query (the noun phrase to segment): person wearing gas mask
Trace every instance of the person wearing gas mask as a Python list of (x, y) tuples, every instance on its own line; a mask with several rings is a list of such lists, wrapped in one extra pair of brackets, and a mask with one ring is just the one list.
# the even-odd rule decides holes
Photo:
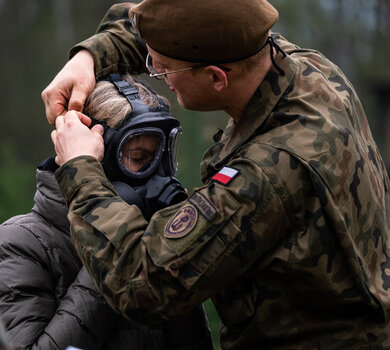
[[(176, 171), (178, 140), (181, 133), (181, 129), (179, 121), (171, 116), (167, 105), (160, 99), (157, 105), (147, 106), (139, 100), (137, 89), (129, 85), (117, 74), (110, 74), (108, 79), (128, 101), (133, 111), (125, 121), (118, 122), (115, 127), (111, 127), (105, 123), (106, 117), (98, 110), (100, 122), (96, 120), (95, 109), (90, 110), (89, 114), (92, 120), (91, 129), (96, 123), (104, 126), (104, 135), (105, 155), (102, 161), (103, 168), (108, 178), (113, 182), (118, 193), (131, 204), (136, 204), (148, 221), (154, 212), (167, 206), (184, 200), (187, 196), (180, 184), (174, 177)], [(85, 107), (88, 112), (89, 103)]]
[[(127, 349), (164, 350), (201, 350), (214, 348), (203, 307), (198, 308), (178, 320), (164, 322), (151, 326), (145, 326), (125, 319), (113, 310), (99, 293), (86, 270), (82, 265), (71, 242), (66, 205), (55, 180), (54, 174), (58, 167), (51, 157), (40, 163), (37, 169), (37, 190), (34, 198), (35, 204), (30, 213), (13, 217), (0, 225), (0, 314), (11, 343), (23, 349), (64, 349), (70, 345), (86, 350), (116, 350)], [(85, 104), (84, 113), (92, 117), (94, 122), (104, 126), (107, 144), (103, 166), (108, 166), (110, 181), (125, 200), (137, 201), (146, 216), (151, 216), (155, 210), (187, 198), (185, 192), (173, 176), (176, 171), (175, 152), (180, 132), (180, 123), (169, 114), (169, 109), (164, 99), (129, 76), (123, 77), (116, 75), (107, 80), (99, 82)], [(155, 197), (155, 190), (165, 194), (163, 201), (154, 201), (152, 206), (143, 205), (145, 196)], [(146, 187), (147, 182), (156, 184), (152, 188)]]

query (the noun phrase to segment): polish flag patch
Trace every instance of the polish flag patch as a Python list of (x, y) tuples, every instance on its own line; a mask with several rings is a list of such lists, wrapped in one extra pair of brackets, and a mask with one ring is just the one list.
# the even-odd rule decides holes
[(220, 171), (211, 178), (212, 181), (220, 183), (224, 185), (228, 185), (239, 173), (240, 171), (236, 169), (229, 167), (223, 167)]

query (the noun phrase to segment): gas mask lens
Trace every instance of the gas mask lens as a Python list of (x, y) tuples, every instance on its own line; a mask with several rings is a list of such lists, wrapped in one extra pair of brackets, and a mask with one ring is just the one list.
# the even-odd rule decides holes
[(178, 148), (180, 136), (182, 135), (182, 128), (180, 127), (175, 127), (177, 128), (172, 129), (169, 136), (169, 151), (168, 149), (170, 168), (171, 166), (171, 173), (172, 175), (176, 175), (178, 163), (177, 158), (178, 160)]
[(159, 163), (164, 150), (165, 140), (165, 136), (161, 130), (153, 128), (145, 128), (143, 129), (133, 130), (124, 135), (119, 145), (118, 154), (118, 162), (123, 171), (132, 177), (143, 178), (154, 172)]

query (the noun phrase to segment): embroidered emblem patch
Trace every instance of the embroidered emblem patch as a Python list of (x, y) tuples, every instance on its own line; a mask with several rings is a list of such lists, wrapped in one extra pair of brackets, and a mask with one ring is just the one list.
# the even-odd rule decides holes
[(208, 221), (212, 221), (215, 217), (217, 210), (213, 203), (208, 200), (204, 195), (199, 192), (194, 192), (190, 198), (189, 197), (189, 202), (195, 206), (203, 217)]
[(179, 238), (184, 236), (188, 234), (192, 230), (196, 223), (198, 215), (196, 209), (191, 205), (187, 205), (179, 210), (173, 218), (166, 224), (164, 232), (165, 237), (173, 239)]
[(225, 185), (227, 185), (238, 175), (240, 171), (237, 169), (236, 169), (229, 167), (223, 167), (220, 171), (211, 178), (211, 180), (222, 184)]

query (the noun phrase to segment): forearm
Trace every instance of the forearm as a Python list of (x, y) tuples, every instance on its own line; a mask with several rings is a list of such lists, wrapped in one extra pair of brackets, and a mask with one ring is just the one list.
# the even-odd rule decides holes
[(145, 42), (140, 39), (131, 25), (128, 14), (129, 10), (135, 4), (129, 3), (121, 3), (112, 6), (102, 20), (95, 35), (74, 46), (69, 53), (70, 58), (74, 56), (79, 50), (86, 49), (91, 53), (94, 59), (95, 71), (96, 77), (98, 78), (112, 72), (120, 73), (122, 74), (128, 72), (132, 74), (139, 74), (145, 72), (145, 59), (147, 51)]

